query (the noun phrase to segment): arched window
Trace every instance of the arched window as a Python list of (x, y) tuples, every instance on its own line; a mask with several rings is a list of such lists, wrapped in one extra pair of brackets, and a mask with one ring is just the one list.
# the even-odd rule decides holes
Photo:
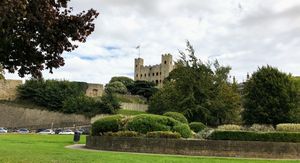
[(164, 61), (164, 64), (168, 63), (166, 62), (168, 61)]

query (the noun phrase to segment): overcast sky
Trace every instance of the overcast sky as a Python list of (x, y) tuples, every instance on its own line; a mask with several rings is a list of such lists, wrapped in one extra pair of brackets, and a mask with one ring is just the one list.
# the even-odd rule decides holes
[[(138, 51), (134, 48), (141, 44), (141, 55), (146, 65), (159, 64), (161, 59), (161, 54), (170, 53), (174, 56), (174, 61), (179, 57), (178, 50), (185, 50), (185, 41), (189, 40), (196, 50), (197, 57), (204, 61), (218, 59), (222, 65), (228, 65), (232, 67), (231, 75), (236, 76), (239, 82), (245, 79), (247, 72), (251, 73), (261, 66), (267, 64), (278, 67), (280, 70), (291, 73), (296, 76), (300, 74), (300, 0), (294, 0), (173, 0), (71, 0), (70, 6), (74, 6), (74, 13), (93, 8), (101, 13), (95, 22), (96, 26), (95, 32), (90, 36), (86, 43), (80, 45), (78, 49), (70, 53), (64, 53), (66, 66), (55, 70), (53, 74), (44, 73), (44, 77), (48, 79), (64, 79), (74, 81), (83, 81), (93, 83), (107, 83), (112, 76), (127, 76), (133, 78), (134, 66), (134, 58), (138, 57)], [(5, 78), (18, 78), (16, 74), (7, 74)]]

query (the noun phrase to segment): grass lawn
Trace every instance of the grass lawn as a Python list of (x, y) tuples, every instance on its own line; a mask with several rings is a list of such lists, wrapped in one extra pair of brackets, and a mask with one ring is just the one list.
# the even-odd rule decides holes
[[(86, 162), (121, 163), (140, 163), (147, 162), (164, 163), (168, 162), (177, 163), (193, 163), (191, 162), (200, 163), (198, 162), (217, 163), (223, 162), (230, 163), (235, 163), (258, 162), (260, 163), (265, 162), (275, 163), (284, 162), (300, 162), (298, 161), (284, 161), (278, 160), (274, 161), (262, 160), (229, 159), (225, 158), (194, 157), (171, 156), (159, 155), (135, 154), (126, 153), (108, 152), (101, 152), (83, 151), (63, 148), (67, 145), (72, 144), (72, 136), (58, 135), (22, 135), (7, 134), (3, 135), (0, 135), (0, 163), (12, 162), (10, 163), (20, 162), (24, 163), (31, 162)], [(85, 142), (85, 137), (83, 136), (81, 140), (81, 144)]]

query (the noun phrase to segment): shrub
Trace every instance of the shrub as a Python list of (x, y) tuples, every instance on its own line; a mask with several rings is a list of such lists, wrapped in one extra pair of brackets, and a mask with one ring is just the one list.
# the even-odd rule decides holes
[(293, 132), (300, 132), (300, 124), (286, 123), (282, 123), (284, 124), (279, 124), (276, 126), (276, 130), (278, 131)]
[(109, 136), (122, 137), (135, 137), (139, 136), (139, 133), (138, 133), (134, 131), (119, 131), (117, 132), (108, 132), (103, 135)]
[(31, 79), (31, 80), (26, 81), (26, 83), (22, 85), (19, 86), (17, 90), (19, 99), (29, 101), (37, 105), (45, 107), (49, 110), (56, 111), (60, 111), (63, 105), (63, 101), (69, 98), (69, 97), (73, 97), (78, 96), (84, 94), (88, 86), (87, 83), (79, 82), (60, 81), (56, 80)]
[(130, 120), (128, 122), (126, 128), (131, 131), (135, 131), (137, 132), (146, 134), (147, 132), (156, 131), (169, 131), (176, 125), (180, 124), (180, 122), (175, 120), (172, 118), (164, 116), (159, 115), (145, 114), (141, 114), (134, 117)]
[(254, 124), (248, 129), (251, 131), (257, 131), (266, 132), (270, 132), (275, 131), (274, 127), (272, 125), (260, 124)]
[(183, 123), (188, 123), (188, 121), (184, 115), (180, 113), (176, 112), (167, 112), (163, 114), (163, 116), (167, 116), (172, 118)]
[(113, 115), (115, 116), (111, 116), (105, 117), (96, 121), (92, 124), (92, 128), (91, 131), (93, 136), (98, 135), (103, 135), (104, 132), (116, 132), (120, 130), (121, 130), (122, 126), (121, 122), (123, 118), (123, 116), (119, 115)]
[(190, 129), (197, 133), (201, 131), (206, 128), (206, 125), (202, 124), (204, 123), (198, 122), (191, 122), (189, 125)]
[(218, 126), (217, 130), (234, 131), (237, 130), (241, 130), (241, 126), (232, 124), (227, 124), (225, 125)]
[(188, 138), (192, 136), (192, 132), (187, 124), (180, 124), (175, 126), (174, 125), (173, 131), (177, 132), (184, 138)]
[(286, 132), (261, 132), (243, 131), (215, 131), (207, 138), (215, 140), (229, 140), (248, 141), (264, 141), (283, 142), (300, 142), (300, 133)]
[(148, 132), (146, 135), (146, 137), (151, 138), (171, 138), (178, 139), (182, 136), (180, 134), (176, 132), (166, 131), (155, 131), (153, 132)]

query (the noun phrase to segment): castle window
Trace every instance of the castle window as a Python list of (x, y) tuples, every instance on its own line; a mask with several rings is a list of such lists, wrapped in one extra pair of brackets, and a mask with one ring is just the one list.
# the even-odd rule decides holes
[(92, 93), (94, 97), (98, 95), (98, 90), (97, 89), (93, 89), (92, 92)]
[(160, 84), (162, 82), (160, 79)]
[(137, 65), (136, 66), (137, 68)]
[(149, 78), (150, 77), (150, 73), (148, 73)]
[(155, 75), (153, 72), (153, 77)]
[(142, 74), (139, 76), (142, 77)]
[(164, 61), (164, 64), (168, 63), (166, 62), (168, 61)]
[(138, 74), (136, 74), (136, 77), (138, 77)]
[(158, 76), (158, 72), (157, 71), (156, 76)]
[(158, 80), (156, 80), (156, 84), (158, 84)]
[(160, 71), (160, 76), (162, 74)]
[(146, 73), (144, 75), (146, 78)]

